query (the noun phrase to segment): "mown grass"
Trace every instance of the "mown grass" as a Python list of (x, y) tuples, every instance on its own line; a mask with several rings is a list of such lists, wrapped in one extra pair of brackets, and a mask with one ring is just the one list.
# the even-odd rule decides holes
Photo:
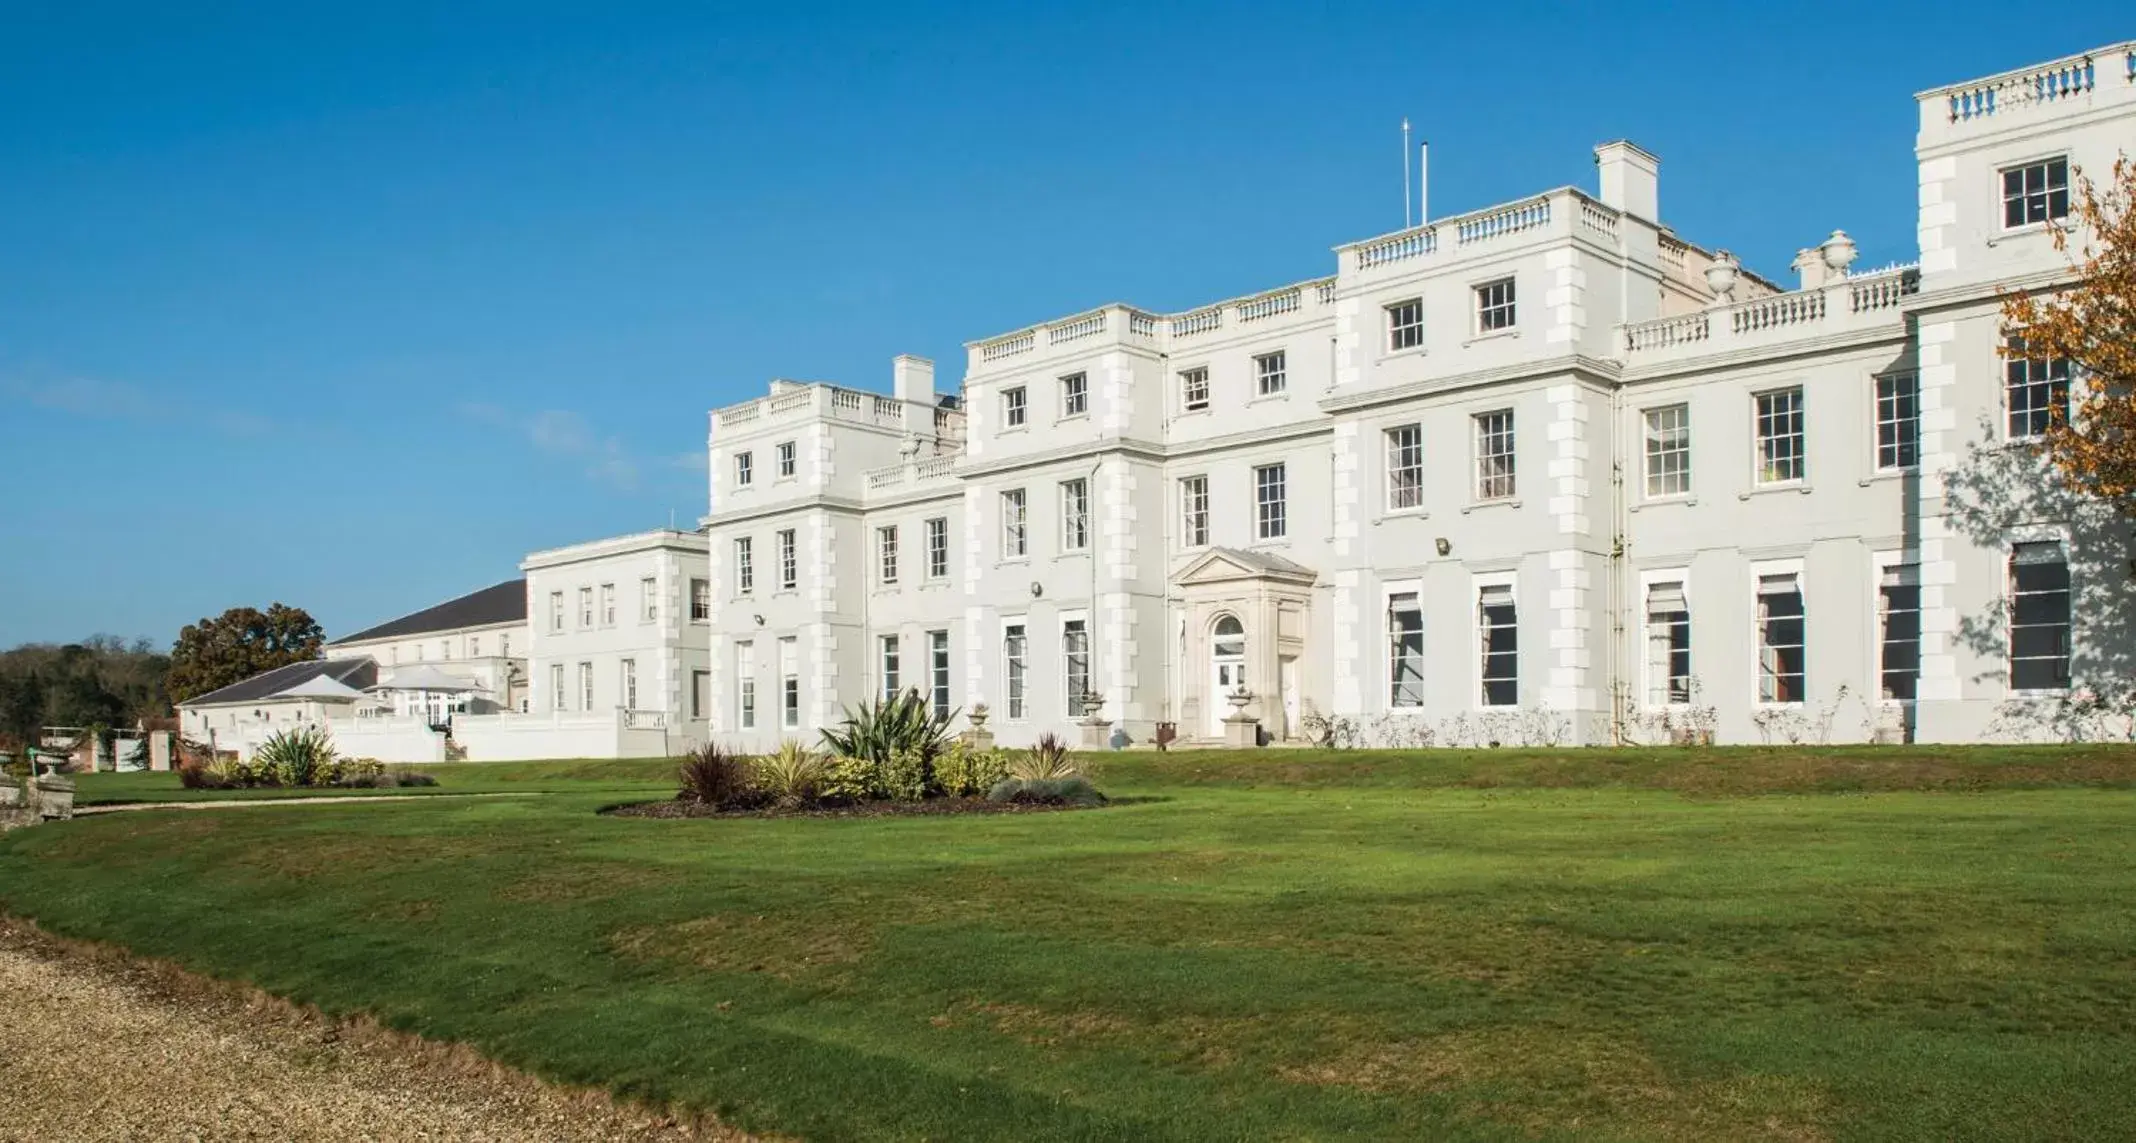
[(0, 837), (0, 906), (71, 936), (110, 940), (340, 1012), (363, 1010), (555, 1077), (716, 1110), (743, 1125), (819, 1139), (2080, 1139), (2124, 1136), (2136, 1099), (2136, 750), (2072, 749), (1116, 755), (1099, 760), (1103, 787), (1130, 802), (1094, 813), (929, 819), (651, 820), (597, 816), (597, 807), (671, 790), (664, 762), (438, 766), (443, 791), (525, 790), (541, 797), (107, 817)]

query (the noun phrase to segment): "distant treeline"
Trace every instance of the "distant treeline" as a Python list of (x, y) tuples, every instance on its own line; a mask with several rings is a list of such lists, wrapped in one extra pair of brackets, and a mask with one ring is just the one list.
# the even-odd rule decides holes
[(100, 634), (77, 644), (27, 644), (0, 653), (0, 748), (35, 742), (39, 729), (46, 726), (121, 728), (169, 715), (171, 708), (166, 687), (172, 660), (146, 639), (130, 641)]

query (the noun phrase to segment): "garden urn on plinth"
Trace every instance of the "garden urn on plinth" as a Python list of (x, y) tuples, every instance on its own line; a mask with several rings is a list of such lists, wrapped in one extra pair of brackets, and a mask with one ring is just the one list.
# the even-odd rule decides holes
[(1082, 729), (1080, 746), (1084, 749), (1107, 749), (1110, 745), (1111, 721), (1101, 713), (1105, 700), (1101, 694), (1089, 693), (1083, 697), (1084, 715), (1078, 722)]
[(974, 704), (966, 714), (969, 727), (963, 736), (965, 743), (975, 750), (984, 751), (992, 748), (995, 736), (985, 728), (991, 713), (986, 703), (980, 702)]
[(72, 779), (56, 774), (48, 774), (34, 780), (36, 807), (40, 816), (47, 820), (64, 820), (72, 817), (76, 785)]
[(1232, 713), (1222, 719), (1225, 745), (1231, 748), (1246, 748), (1259, 746), (1259, 728), (1258, 719), (1246, 713), (1246, 707), (1254, 698), (1252, 693), (1242, 688), (1229, 693), (1225, 698), (1232, 708)]

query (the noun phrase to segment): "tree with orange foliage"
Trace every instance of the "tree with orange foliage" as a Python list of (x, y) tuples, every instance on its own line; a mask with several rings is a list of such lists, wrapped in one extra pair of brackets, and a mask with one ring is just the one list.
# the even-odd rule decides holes
[(2076, 282), (2041, 292), (2005, 293), (2001, 314), (2012, 335), (2001, 351), (2007, 359), (2064, 360), (2074, 365), (2068, 402), (2056, 409), (2039, 448), (2073, 491), (2110, 502), (2126, 514), (2136, 516), (2136, 164), (2125, 155), (2116, 160), (2111, 178), (2103, 189), (2080, 175), (2071, 217), (2049, 223), (2056, 249), (2070, 259)]

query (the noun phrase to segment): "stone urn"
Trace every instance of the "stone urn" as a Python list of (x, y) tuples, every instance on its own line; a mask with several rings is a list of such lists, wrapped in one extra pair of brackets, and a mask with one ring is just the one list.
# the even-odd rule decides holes
[(1243, 713), (1244, 709), (1252, 700), (1254, 696), (1251, 692), (1242, 687), (1234, 690), (1226, 695), (1226, 700), (1232, 708), (1233, 716), (1237, 716)]
[(1819, 251), (1825, 263), (1834, 273), (1844, 276), (1848, 268), (1855, 259), (1858, 251), (1855, 242), (1841, 230), (1836, 230), (1819, 246)]
[(1253, 693), (1242, 687), (1226, 694), (1225, 698), (1233, 712), (1222, 719), (1225, 745), (1230, 748), (1249, 748), (1259, 746), (1259, 720), (1246, 712), (1245, 708), (1255, 697)]
[(1715, 252), (1713, 262), (1704, 269), (1704, 279), (1719, 300), (1731, 301), (1739, 278), (1739, 263), (1731, 253), (1725, 250)]
[(982, 701), (974, 704), (966, 713), (967, 720), (972, 729), (976, 731), (984, 728), (990, 716), (990, 709), (986, 703)]
[(1103, 695), (1087, 691), (1083, 696), (1084, 716), (1079, 720), (1083, 729), (1082, 744), (1085, 749), (1103, 749), (1110, 745), (1110, 720), (1102, 713), (1105, 700)]
[(970, 728), (963, 735), (964, 741), (976, 750), (991, 749), (994, 739), (992, 733), (985, 728), (991, 711), (985, 702), (977, 702), (965, 713)]

